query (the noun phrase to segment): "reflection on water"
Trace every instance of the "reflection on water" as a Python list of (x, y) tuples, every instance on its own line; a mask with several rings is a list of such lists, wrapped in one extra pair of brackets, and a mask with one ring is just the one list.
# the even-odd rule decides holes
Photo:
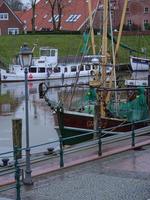
[[(22, 130), (22, 143), (24, 148), (25, 146), (25, 104), (24, 99), (25, 89), (24, 83), (3, 83), (5, 84), (0, 84), (0, 96), (2, 100), (3, 96), (7, 96), (7, 99), (11, 98), (11, 102), (10, 99), (6, 104), (6, 101), (2, 104), (1, 102), (2, 111), (0, 114), (0, 125), (1, 129), (0, 134), (0, 153), (12, 150), (12, 119), (17, 118), (21, 118), (22, 120), (23, 125)], [(56, 132), (54, 128), (54, 123), (52, 114), (50, 111), (50, 109), (46, 104), (44, 99), (39, 99), (38, 88), (39, 82), (32, 82), (28, 84), (29, 92), (29, 125), (30, 143), (31, 147), (33, 145), (44, 143), (49, 141), (53, 141), (58, 139), (57, 133)], [(42, 147), (42, 149), (37, 149), (36, 151), (46, 150), (47, 147)], [(12, 106), (13, 101), (14, 102), (18, 102), (13, 107)], [(51, 93), (51, 96), (53, 96), (53, 93)], [(54, 144), (57, 145), (59, 144)]]

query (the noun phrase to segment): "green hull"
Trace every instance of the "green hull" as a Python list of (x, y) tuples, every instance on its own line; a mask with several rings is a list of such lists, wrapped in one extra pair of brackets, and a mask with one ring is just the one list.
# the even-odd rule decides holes
[(61, 132), (60, 134), (59, 128), (56, 128), (57, 131), (59, 135), (61, 135), (63, 139), (63, 145), (72, 145), (87, 141), (93, 139), (94, 135), (93, 131), (92, 133), (93, 130), (81, 129), (77, 128), (65, 127), (64, 128)]

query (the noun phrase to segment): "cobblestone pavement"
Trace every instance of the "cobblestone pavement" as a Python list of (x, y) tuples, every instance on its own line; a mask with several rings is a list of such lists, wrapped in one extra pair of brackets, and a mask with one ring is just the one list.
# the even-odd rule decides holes
[[(145, 146), (144, 148), (136, 151), (131, 150), (123, 153), (118, 154), (102, 159), (97, 160), (65, 169), (60, 170), (52, 174), (52, 173), (34, 179), (34, 186), (23, 186), (21, 193), (22, 200), (149, 200), (150, 198), (150, 146)], [(8, 193), (1, 193), (0, 197), (1, 196), (8, 198), (15, 199), (15, 191), (11, 191)]]

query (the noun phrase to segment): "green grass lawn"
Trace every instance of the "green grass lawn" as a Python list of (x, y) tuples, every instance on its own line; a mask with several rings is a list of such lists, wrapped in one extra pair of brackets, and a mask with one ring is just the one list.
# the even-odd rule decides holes
[[(59, 56), (78, 55), (80, 55), (80, 51), (82, 47), (82, 35), (70, 35), (72, 34), (67, 35), (61, 34), (63, 35), (57, 34), (48, 34), (46, 35), (26, 35), (4, 36), (0, 36), (0, 60), (1, 60), (8, 65), (8, 64), (12, 62), (12, 58), (18, 53), (20, 48), (23, 43), (28, 43), (31, 48), (36, 44), (38, 44), (37, 45), (34, 52), (34, 56), (38, 56), (38, 53), (39, 47), (46, 46), (55, 47), (53, 48), (58, 48)], [(150, 36), (126, 36), (122, 37), (122, 42), (134, 49), (139, 50), (143, 47), (147, 49), (147, 54), (150, 58)], [(129, 58), (130, 52), (120, 47), (119, 52), (117, 57), (118, 61), (119, 62), (129, 62)], [(100, 36), (96, 36), (95, 38), (96, 50), (98, 53), (100, 50), (101, 42), (101, 38)]]

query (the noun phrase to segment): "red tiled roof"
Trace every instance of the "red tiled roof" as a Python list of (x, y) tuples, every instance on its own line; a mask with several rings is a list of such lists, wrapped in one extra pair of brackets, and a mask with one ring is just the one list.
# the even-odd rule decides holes
[[(88, 4), (87, 0), (72, 0), (64, 9), (62, 15), (63, 15), (62, 18), (61, 26), (63, 30), (78, 30), (84, 23), (88, 17)], [(42, 28), (53, 29), (53, 27), (52, 22), (47, 21), (51, 19), (51, 8), (49, 4), (44, 0), (40, 0), (36, 5), (36, 12), (35, 12), (37, 16), (36, 15), (35, 22), (36, 30), (40, 30)], [(20, 15), (21, 21), (26, 22), (27, 28), (27, 30), (31, 30), (32, 8)], [(71, 14), (77, 15), (81, 15), (80, 16), (76, 22), (66, 22), (66, 21)], [(99, 1), (100, 0), (91, 0), (92, 4), (92, 11), (95, 9)]]

